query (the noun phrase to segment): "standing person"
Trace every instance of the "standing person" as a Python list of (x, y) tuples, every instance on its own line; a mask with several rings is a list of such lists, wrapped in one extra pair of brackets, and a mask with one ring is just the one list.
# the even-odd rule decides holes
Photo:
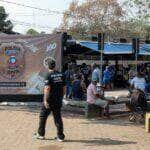
[(74, 77), (75, 78), (73, 82), (73, 87), (72, 91), (73, 99), (76, 100), (84, 100), (85, 99), (86, 87), (86, 86), (82, 78), (82, 74), (75, 74)]
[(87, 63), (83, 63), (81, 66), (81, 73), (83, 74), (85, 83), (86, 85), (87, 88), (89, 84), (89, 80), (88, 79), (90, 75), (90, 71), (86, 64)]
[(119, 65), (118, 68), (116, 76), (117, 80), (117, 83), (118, 87), (124, 87), (123, 80), (123, 65)]
[(106, 66), (106, 69), (104, 70), (103, 77), (103, 83), (107, 89), (110, 88), (111, 74), (109, 70), (109, 66)]
[(100, 75), (100, 70), (97, 65), (98, 64), (94, 63), (91, 65), (92, 75), (92, 79), (97, 79), (97, 81), (99, 81)]
[(110, 87), (113, 91), (114, 87), (114, 79), (115, 73), (115, 69), (113, 65), (110, 65), (108, 69), (109, 69), (110, 73)]
[(37, 139), (44, 139), (45, 134), (45, 130), (46, 122), (48, 117), (51, 112), (53, 113), (54, 121), (57, 128), (57, 140), (62, 141), (64, 140), (65, 136), (63, 132), (63, 124), (61, 115), (61, 111), (63, 95), (65, 94), (65, 79), (62, 73), (59, 72), (55, 70), (55, 62), (53, 59), (49, 59), (47, 63), (49, 71), (45, 79), (44, 94), (42, 106), (40, 113), (39, 120), (39, 126), (38, 131), (35, 135)]
[(146, 84), (145, 89), (145, 90), (147, 94), (150, 93), (150, 82)]
[(71, 64), (68, 64), (68, 68), (65, 73), (66, 79), (66, 98), (70, 98), (71, 100), (72, 94), (72, 87), (73, 75), (74, 75), (73, 71), (74, 67), (73, 69)]
[(131, 84), (131, 80), (136, 76), (136, 72), (134, 68), (132, 66), (131, 69), (130, 69), (128, 74), (129, 76), (129, 84)]

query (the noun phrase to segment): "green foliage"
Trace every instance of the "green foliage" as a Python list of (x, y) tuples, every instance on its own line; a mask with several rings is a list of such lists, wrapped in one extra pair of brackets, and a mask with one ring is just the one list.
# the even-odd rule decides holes
[(0, 31), (6, 33), (8, 33), (12, 31), (13, 25), (11, 21), (10, 20), (6, 20), (8, 16), (8, 13), (7, 15), (3, 6), (0, 6)]
[(27, 34), (32, 35), (36, 36), (34, 35), (39, 35), (39, 33), (37, 31), (33, 29), (29, 29), (26, 33)]
[(150, 1), (148, 0), (126, 0), (123, 6), (126, 11), (126, 15), (125, 15), (127, 20), (128, 20), (129, 23), (130, 21), (130, 26), (132, 30), (130, 32), (134, 31), (135, 32), (139, 34), (136, 34), (140, 37), (146, 38), (144, 37), (150, 37), (150, 30), (149, 32), (150, 24)]

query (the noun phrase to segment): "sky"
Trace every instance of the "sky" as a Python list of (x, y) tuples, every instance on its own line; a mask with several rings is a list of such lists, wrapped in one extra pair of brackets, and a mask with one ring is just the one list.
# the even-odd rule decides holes
[[(63, 15), (61, 14), (52, 13), (44, 11), (36, 10), (37, 9), (32, 9), (21, 6), (16, 5), (8, 3), (9, 2), (17, 3), (22, 4), (29, 6), (40, 8), (52, 11), (57, 11), (62, 12), (66, 10), (69, 6), (69, 4), (73, 1), (71, 0), (6, 0), (6, 1), (0, 0), (0, 6), (4, 6), (6, 13), (10, 14), (9, 15), (8, 19), (12, 21), (14, 26), (13, 31), (19, 32), (20, 33), (25, 34), (28, 29), (30, 28), (34, 28), (36, 31), (41, 32), (43, 31), (47, 33), (51, 33), (52, 30), (57, 27), (61, 24)], [(83, 1), (85, 0), (81, 0), (79, 1)]]
[[(11, 20), (14, 26), (13, 31), (19, 32), (20, 33), (25, 34), (28, 29), (32, 28), (39, 32), (41, 32), (43, 31), (47, 33), (51, 33), (52, 30), (60, 25), (62, 21), (63, 14), (61, 14), (51, 13), (46, 11), (42, 11), (25, 7), (16, 5), (9, 3), (10, 2), (27, 5), (28, 6), (40, 8), (52, 11), (57, 11), (62, 12), (69, 8), (69, 4), (74, 0), (0, 0), (0, 6), (4, 6), (4, 7), (6, 11), (9, 15), (8, 19)], [(83, 0), (79, 0), (81, 3), (85, 1)]]

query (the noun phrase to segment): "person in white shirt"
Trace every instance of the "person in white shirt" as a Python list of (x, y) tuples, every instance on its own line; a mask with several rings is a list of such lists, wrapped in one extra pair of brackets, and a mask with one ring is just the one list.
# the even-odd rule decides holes
[(91, 67), (92, 71), (92, 79), (95, 78), (99, 81), (100, 73), (100, 69), (99, 69), (97, 64), (96, 63), (92, 63)]
[(129, 118), (130, 121), (136, 121), (136, 114), (139, 110), (143, 112), (143, 113), (140, 114), (140, 116), (141, 116), (139, 121), (142, 121), (144, 119), (144, 115), (148, 108), (148, 107), (145, 94), (146, 81), (142, 74), (139, 72), (138, 72), (136, 77), (134, 77), (131, 81), (131, 88), (133, 91), (131, 93), (131, 99), (129, 105), (128, 104), (130, 111), (131, 109), (132, 113)]
[(142, 73), (138, 72), (136, 77), (135, 77), (132, 79), (130, 85), (131, 83), (131, 88), (134, 89), (138, 89), (143, 91), (144, 93), (146, 84), (145, 78), (140, 74)]

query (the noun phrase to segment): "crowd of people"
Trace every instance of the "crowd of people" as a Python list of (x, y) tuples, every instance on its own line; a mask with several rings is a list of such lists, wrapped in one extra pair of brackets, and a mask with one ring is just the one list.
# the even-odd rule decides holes
[[(92, 63), (91, 66), (88, 66), (84, 63), (80, 66), (69, 64), (68, 63), (68, 68), (65, 72), (66, 80), (66, 89), (67, 87), (66, 98), (67, 98), (80, 101), (81, 100), (86, 100), (88, 103), (88, 105), (95, 105), (101, 108), (103, 116), (109, 117), (109, 104), (113, 103), (114, 102), (109, 99), (107, 99), (104, 95), (104, 91), (109, 89), (113, 90), (115, 86), (116, 87), (125, 87), (129, 90), (131, 99), (131, 101), (128, 108), (133, 112), (140, 108), (143, 112), (147, 110), (148, 108), (146, 97), (147, 94), (150, 93), (150, 68), (149, 64), (139, 64), (136, 66), (126, 65), (126, 66), (115, 64), (117, 65), (109, 65), (107, 64), (103, 65), (102, 76), (101, 78), (101, 73), (99, 67), (96, 63)], [(134, 117), (131, 115), (130, 119), (133, 120)]]
[(68, 98), (72, 99), (72, 98), (76, 100), (84, 100), (85, 98), (86, 93), (86, 89), (90, 82), (90, 78), (91, 70), (89, 66), (87, 66), (84, 62), (80, 67), (76, 66), (75, 66), (72, 64), (68, 64), (68, 68), (65, 72), (64, 75), (65, 73), (66, 81), (66, 98)]
[[(139, 88), (148, 93), (150, 92), (150, 68), (149, 64), (139, 64), (138, 63), (137, 68), (130, 65), (126, 66), (115, 64), (117, 65), (104, 64), (103, 67), (102, 77), (102, 81), (101, 83), (105, 89), (105, 90), (114, 89), (114, 87), (118, 88), (119, 87), (127, 88), (132, 87)], [(85, 64), (84, 62), (82, 65), (78, 65), (70, 63), (67, 69), (64, 73), (66, 77), (66, 98), (77, 100), (85, 100), (86, 98), (88, 85), (90, 84), (93, 78), (100, 82), (100, 71), (99, 67), (96, 63), (92, 63), (91, 66)]]

